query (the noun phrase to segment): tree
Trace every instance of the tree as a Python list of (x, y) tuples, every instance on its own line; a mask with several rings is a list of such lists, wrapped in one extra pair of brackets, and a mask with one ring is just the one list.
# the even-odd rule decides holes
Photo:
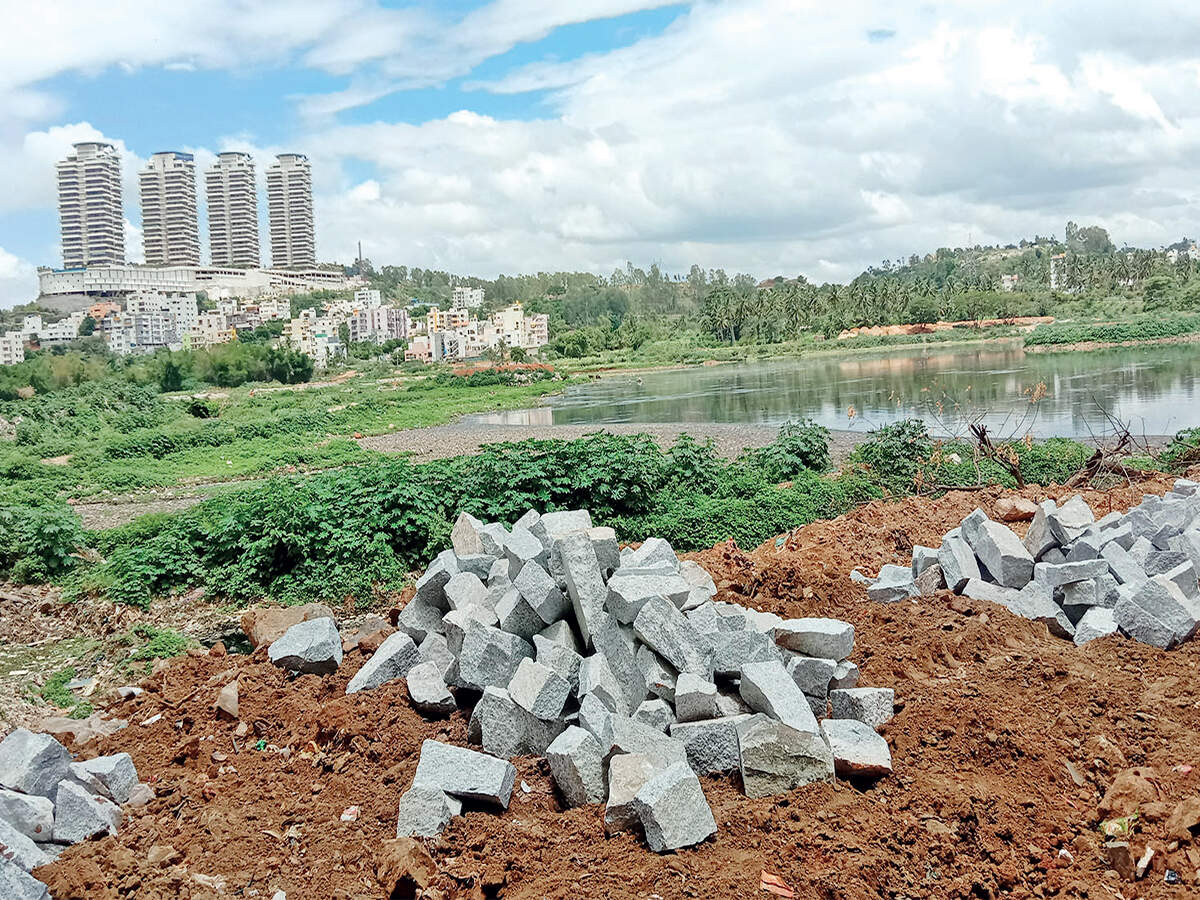
[(169, 350), (165, 356), (159, 378), (160, 389), (164, 392), (172, 392), (181, 390), (183, 385), (183, 369), (173, 354)]
[(82, 337), (87, 337), (93, 335), (97, 325), (96, 321), (92, 316), (88, 315), (81, 321), (78, 331), (78, 335)]

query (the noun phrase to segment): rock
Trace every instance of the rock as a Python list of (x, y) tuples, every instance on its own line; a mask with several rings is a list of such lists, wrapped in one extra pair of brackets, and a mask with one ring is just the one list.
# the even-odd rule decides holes
[(609, 766), (608, 795), (605, 816), (605, 829), (608, 834), (639, 829), (641, 825), (633, 804), (634, 797), (656, 771), (656, 765), (645, 755), (631, 753), (614, 756)]
[(849, 578), (856, 583), (865, 586), (869, 586), (873, 584), (875, 579), (868, 576), (856, 568), (851, 571)]
[(516, 704), (537, 718), (545, 720), (556, 719), (562, 712), (566, 700), (570, 692), (570, 685), (566, 680), (549, 668), (529, 658), (525, 658), (520, 660), (516, 671), (508, 686), (509, 695)]
[(623, 753), (637, 753), (647, 756), (659, 767), (686, 760), (686, 751), (680, 742), (651, 727), (625, 716), (613, 715), (609, 724), (611, 739), (607, 746), (602, 745), (606, 760)]
[(876, 602), (892, 603), (918, 596), (918, 591), (911, 568), (907, 567), (889, 564), (882, 567), (878, 577), (874, 584), (867, 588), (868, 598)]
[(77, 767), (102, 785), (104, 795), (118, 804), (123, 804), (127, 802), (138, 783), (138, 776), (131, 755), (123, 752), (112, 755), (104, 756), (73, 764), (73, 768)]
[(437, 662), (418, 662), (407, 673), (407, 686), (413, 705), (422, 713), (433, 716), (448, 715), (457, 708), (455, 699), (449, 690), (444, 680), (444, 675)]
[(1199, 591), (1196, 571), (1190, 561), (1186, 561), (1162, 574), (1165, 579), (1174, 583), (1186, 597), (1196, 601)]
[(892, 773), (891, 753), (886, 740), (868, 725), (853, 719), (828, 719), (821, 722), (821, 733), (827, 742), (832, 755), (836, 772), (844, 777), (876, 777)]
[(219, 717), (223, 715), (232, 720), (237, 720), (239, 711), (239, 682), (235, 680), (227, 684), (220, 690), (214, 703), (214, 707)]
[(606, 574), (610, 573), (621, 565), (620, 551), (614, 528), (602, 526), (588, 529), (587, 533), (596, 553), (602, 572)]
[(1036, 582), (1032, 582), (1023, 589), (1017, 592), (1011, 602), (1007, 604), (1010, 611), (1025, 618), (1043, 623), (1052, 635), (1071, 640), (1074, 635), (1074, 627), (1066, 613), (1054, 601), (1052, 595), (1046, 587)]
[(402, 608), (397, 618), (397, 628), (408, 635), (416, 642), (423, 642), (429, 634), (444, 631), (443, 619), (444, 611), (415, 596)]
[(946, 582), (941, 566), (935, 563), (920, 574), (914, 582), (919, 596), (932, 596), (938, 591), (947, 587)]
[(427, 739), (422, 742), (421, 752), (412, 786), (418, 785), (436, 787), (455, 797), (492, 803), (507, 809), (516, 773), (515, 768), (505, 760), (467, 749)]
[(593, 735), (604, 748), (612, 745), (612, 727), (613, 713), (596, 694), (587, 693), (581, 696), (579, 714), (579, 725)]
[(459, 659), (459, 675), (465, 683), (478, 690), (490, 685), (507, 687), (522, 659), (533, 657), (533, 646), (518, 636), (475, 622), (470, 622), (466, 630)]
[(1121, 630), (1134, 639), (1164, 649), (1168, 649), (1190, 638), (1196, 630), (1197, 621), (1186, 598), (1176, 585), (1160, 575), (1137, 585), (1131, 597), (1121, 597), (1114, 610), (1114, 618)]
[(691, 560), (684, 560), (679, 563), (679, 574), (692, 588), (692, 592), (699, 591), (703, 599), (713, 599), (717, 593), (717, 589), (714, 581), (710, 574), (697, 563)]
[(1094, 607), (1083, 614), (1075, 627), (1074, 642), (1078, 647), (1090, 641), (1115, 633), (1118, 628), (1113, 609)]
[(281, 637), (292, 627), (300, 623), (323, 618), (333, 620), (335, 615), (327, 605), (319, 603), (313, 603), (300, 606), (255, 608), (247, 610), (242, 614), (240, 621), (241, 627), (253, 647), (272, 644)]
[(411, 668), (420, 662), (420, 654), (411, 637), (403, 632), (397, 632), (387, 638), (381, 646), (353, 677), (347, 685), (346, 694), (352, 694), (360, 691), (374, 689), (389, 681), (405, 677)]
[(591, 694), (601, 701), (610, 711), (625, 716), (630, 712), (624, 689), (611, 669), (605, 657), (597, 653), (583, 659), (579, 670), (579, 682), (577, 690), (580, 696)]
[[(595, 550), (585, 531), (570, 534), (555, 543), (563, 569), (563, 575), (577, 624), (585, 646), (591, 644), (592, 631), (604, 609), (608, 591), (604, 581)], [(542, 516), (544, 522), (548, 516)]]
[(857, 665), (849, 660), (843, 660), (837, 663), (828, 689), (844, 689), (856, 687), (858, 682), (860, 673)]
[(698, 721), (718, 717), (720, 713), (717, 702), (718, 691), (715, 684), (699, 676), (685, 671), (678, 676), (675, 691), (675, 704), (676, 716), (680, 722)]
[(802, 732), (763, 716), (751, 716), (739, 724), (738, 733), (740, 767), (744, 789), (747, 797), (756, 798), (774, 795), (814, 782), (832, 782), (834, 778), (834, 760), (823, 738), (816, 731)]
[(968, 543), (982, 565), (998, 584), (1017, 589), (1024, 587), (1033, 577), (1034, 561), (1032, 556), (1018, 537), (1003, 524), (988, 520), (979, 523), (974, 533), (974, 540)]
[(390, 626), (387, 620), (379, 616), (372, 615), (365, 618), (362, 622), (347, 633), (343, 634), (342, 641), (344, 655), (361, 648), (367, 653), (374, 652), (386, 637), (396, 630)]
[(925, 547), (920, 545), (914, 545), (912, 549), (912, 561), (910, 569), (913, 579), (918, 578), (921, 574), (932, 566), (937, 564), (938, 550), (934, 548)]
[[(384, 841), (376, 856), (375, 873), (385, 897), (391, 898), (422, 897), (435, 898), (440, 893), (430, 887), (438, 877), (438, 867), (422, 843), (413, 837), (400, 837)], [(282, 891), (278, 891), (270, 900), (288, 900)]]
[(32, 876), (15, 863), (0, 855), (0, 895), (7, 900), (50, 900), (50, 895), (45, 884)]
[(468, 727), (468, 740), (481, 745), (486, 752), (497, 757), (508, 759), (528, 752), (526, 721), (521, 709), (514, 703), (505, 688), (487, 686), (472, 711)]
[(675, 687), (677, 680), (677, 673), (669, 664), (648, 647), (641, 645), (635, 652), (635, 660), (641, 672), (649, 693), (673, 703)]
[(1093, 512), (1080, 495), (1075, 495), (1066, 503), (1047, 515), (1047, 522), (1051, 533), (1060, 546), (1070, 545), (1087, 530), (1095, 521)]
[(1098, 558), (1103, 542), (1098, 528), (1094, 525), (1067, 548), (1066, 558), (1067, 562), (1094, 560)]
[(75, 844), (97, 835), (114, 834), (122, 819), (121, 809), (108, 799), (94, 795), (80, 785), (68, 780), (59, 783), (55, 798), (54, 841), (58, 843)]
[(597, 615), (592, 634), (592, 642), (597, 654), (603, 656), (609, 668), (615, 677), (624, 697), (626, 709), (633, 710), (647, 697), (647, 689), (634, 653), (635, 642), (630, 628), (620, 625), (605, 612)]
[(582, 648), (569, 623), (565, 621), (560, 621), (549, 625), (538, 634), (542, 637), (574, 650), (577, 654), (581, 652)]
[(495, 611), (498, 618), (499, 629), (528, 641), (545, 627), (545, 622), (523, 597), (516, 588), (512, 587), (505, 590), (496, 604)]
[(1070, 561), (1059, 564), (1040, 562), (1034, 567), (1034, 580), (1053, 588), (1072, 583), (1098, 578), (1108, 573), (1109, 565), (1103, 558), (1084, 561)]
[(1046, 500), (1039, 504), (1023, 542), (1025, 547), (1035, 561), (1043, 559), (1046, 553), (1058, 546), (1057, 540), (1051, 531), (1049, 523), (1049, 516), (1057, 513), (1057, 506), (1054, 500)]
[(809, 697), (824, 699), (828, 694), (830, 682), (838, 665), (834, 660), (814, 657), (792, 656), (785, 664), (785, 669), (802, 692)]
[(712, 674), (713, 647), (709, 638), (698, 631), (674, 605), (671, 601), (663, 597), (652, 597), (645, 602), (633, 623), (634, 631), (643, 642), (673, 666), (679, 672), (688, 672), (710, 678)]
[(1098, 589), (1096, 580), (1091, 579), (1084, 581), (1071, 582), (1061, 587), (1055, 598), (1073, 623), (1078, 622), (1086, 610), (1098, 605)]
[(1185, 553), (1178, 551), (1154, 551), (1148, 554), (1144, 562), (1144, 569), (1148, 577), (1165, 574), (1173, 569), (1190, 562)]
[(415, 784), (399, 798), (396, 834), (398, 838), (406, 837), (433, 837), (441, 833), (453, 817), (461, 815), (462, 803), (436, 786)]
[(542, 539), (545, 544), (552, 545), (557, 540), (575, 533), (589, 531), (593, 526), (589, 510), (568, 510), (543, 513), (536, 524), (528, 529), (534, 534)]
[(676, 718), (670, 704), (660, 698), (646, 699), (636, 707), (632, 715), (634, 720), (665, 733)]
[(1004, 522), (1012, 522), (1029, 521), (1033, 519), (1038, 511), (1039, 505), (1030, 500), (1017, 496), (1006, 496), (998, 499), (994, 506), (995, 515), (998, 520)]
[(828, 618), (800, 618), (782, 621), (774, 630), (774, 639), (779, 646), (807, 656), (840, 660), (849, 657), (853, 651), (854, 637), (854, 626), (848, 623)]
[(549, 566), (549, 557), (547, 548), (536, 536), (523, 527), (514, 526), (505, 543), (505, 557), (503, 561), (505, 570), (514, 582), (521, 569), (526, 565), (531, 563), (536, 565), (544, 571)]
[(673, 723), (670, 728), (671, 737), (683, 744), (689, 766), (699, 775), (736, 770), (740, 764), (737, 728), (754, 714), (740, 714), (698, 721)]
[(642, 574), (628, 573), (624, 567), (616, 571), (607, 584), (606, 608), (620, 623), (631, 624), (635, 620), (645, 602), (654, 597), (664, 597), (672, 602), (677, 608), (682, 606), (692, 592), (692, 585), (680, 575), (674, 572), (667, 574)]
[(696, 776), (685, 763), (679, 762), (671, 765), (653, 775), (638, 791), (633, 800), (633, 807), (651, 850), (661, 853), (701, 843), (716, 832), (716, 824)]
[(894, 717), (894, 690), (890, 688), (867, 688), (841, 689), (831, 691), (829, 695), (833, 719), (853, 719), (864, 723), (877, 730)]
[(1107, 563), (1112, 574), (1121, 584), (1133, 584), (1143, 581), (1148, 577), (1141, 563), (1126, 549), (1114, 541), (1102, 547), (1100, 553), (1100, 558)]
[(813, 734), (817, 733), (817, 724), (809, 702), (781, 664), (777, 662), (749, 663), (743, 668), (739, 688), (740, 695), (755, 711), (763, 713), (799, 731)]
[(456, 660), (461, 654), (466, 632), (474, 622), (484, 626), (494, 628), (498, 626), (498, 618), (495, 610), (484, 607), (471, 607), (466, 609), (449, 611), (442, 617), (441, 626), (444, 631), (447, 643), (447, 648)]
[(455, 660), (454, 654), (450, 651), (447, 638), (443, 634), (429, 633), (418, 646), (418, 657), (421, 663), (431, 663), (443, 677)]
[(53, 818), (53, 802), (45, 796), (24, 794), (0, 788), (0, 822), (6, 823), (16, 831), (33, 841), (41, 843), (48, 842), (52, 839)]
[(140, 808), (145, 806), (155, 799), (154, 789), (145, 783), (140, 783), (133, 788), (126, 805), (135, 808)]
[[(5, 820), (0, 819), (0, 862), (9, 861), (22, 871), (29, 872), (38, 867), (52, 862), (55, 854), (55, 847), (47, 842), (36, 842)], [(7, 895), (0, 894), (4, 900), (8, 900)]]
[(445, 586), (444, 591), (448, 605), (451, 610), (462, 609), (473, 606), (485, 605), (488, 594), (488, 589), (479, 576), (470, 572), (459, 572), (450, 578)]
[(562, 593), (558, 585), (546, 570), (535, 560), (528, 560), (514, 578), (514, 586), (521, 596), (535, 612), (540, 620), (543, 628), (562, 619), (570, 607), (569, 601)]
[(550, 669), (566, 680), (572, 692), (577, 693), (582, 658), (572, 646), (568, 646), (550, 639), (539, 633), (533, 637), (536, 661)]
[(743, 664), (750, 662), (781, 661), (781, 652), (770, 635), (755, 631), (720, 631), (710, 637), (714, 647), (713, 666), (714, 677), (737, 678)]
[(410, 603), (418, 602), (446, 612), (449, 608), (444, 589), (452, 576), (459, 574), (458, 560), (453, 551), (446, 551), (440, 554), (416, 582), (414, 596)]
[(67, 775), (72, 759), (71, 755), (64, 746), (48, 734), (36, 734), (24, 728), (16, 728), (0, 742), (0, 786), (18, 792), (51, 798), (55, 795), (58, 783)]
[(594, 736), (582, 728), (570, 726), (556, 738), (546, 751), (546, 758), (556, 785), (568, 807), (604, 802), (608, 794), (601, 746)]
[(962, 595), (974, 599), (998, 604), (1006, 607), (1015, 600), (1019, 592), (1015, 589), (977, 579), (970, 579), (961, 590)]
[[(302, 622), (289, 628), (284, 634), (270, 645), (268, 652), (269, 659), (275, 665), (298, 673), (323, 675), (330, 674), (337, 670), (343, 659), (341, 639), (333, 619), (323, 617)], [(411, 646), (411, 639), (401, 633)]]
[(1106, 841), (1103, 846), (1106, 858), (1111, 868), (1123, 879), (1129, 881), (1134, 880), (1136, 865), (1129, 843), (1121, 841)]

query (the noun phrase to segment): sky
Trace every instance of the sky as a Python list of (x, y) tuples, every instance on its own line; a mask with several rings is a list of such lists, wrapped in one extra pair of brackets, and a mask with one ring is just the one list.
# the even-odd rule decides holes
[(34, 299), (37, 265), (61, 266), (53, 166), (79, 140), (107, 140), (122, 150), (128, 258), (142, 260), (136, 174), (156, 150), (193, 151), (201, 172), (222, 149), (251, 151), (262, 174), (276, 152), (306, 152), (313, 166), (318, 259), (352, 263), (358, 242), (373, 263), (428, 267), (484, 277), (532, 271), (577, 270), (606, 274), (628, 262), (684, 274), (692, 264), (763, 276), (803, 274), (817, 282), (849, 279), (867, 265), (947, 246), (1010, 242), (1036, 234), (1062, 234), (1066, 220), (1107, 226), (1116, 241), (1150, 247), (1200, 235), (1200, 5), (1171, 2), (1040, 0), (889, 3), (764, 0), (671, 3), (666, 0), (443, 0), (208, 0), (204, 4), (99, 0), (0, 1), (0, 307)]

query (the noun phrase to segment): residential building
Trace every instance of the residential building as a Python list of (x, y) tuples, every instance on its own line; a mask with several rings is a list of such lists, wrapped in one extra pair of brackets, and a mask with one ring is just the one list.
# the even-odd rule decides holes
[(483, 304), (485, 291), (481, 288), (474, 288), (466, 286), (454, 287), (452, 294), (452, 306), (460, 308), (477, 308)]
[(414, 338), (410, 341), (408, 346), (405, 350), (405, 361), (433, 362), (431, 338), (425, 334)]
[(108, 317), (101, 323), (98, 330), (102, 335), (111, 353), (122, 356), (131, 355), (137, 345), (135, 324), (130, 319), (118, 315)]
[(22, 322), (21, 334), (28, 339), (37, 336), (42, 332), (44, 325), (41, 314), (30, 314), (24, 316)]
[(364, 308), (372, 308), (382, 306), (382, 297), (380, 291), (372, 289), (360, 289), (355, 292), (354, 297), (354, 301), (357, 306)]
[(189, 153), (167, 151), (153, 154), (139, 178), (142, 212), (143, 240), (146, 264), (150, 266), (199, 265), (200, 255), (194, 157)]
[(125, 312), (132, 315), (146, 315), (159, 314), (171, 316), (180, 332), (189, 331), (196, 322), (199, 315), (198, 302), (195, 293), (168, 293), (146, 292), (132, 295), (126, 300)]
[(0, 365), (12, 365), (23, 362), (25, 357), (23, 336), (16, 332), (8, 332), (0, 336)]
[(67, 270), (39, 269), (40, 295), (48, 297), (77, 294), (108, 298), (123, 298), (136, 292), (192, 293), (204, 290), (211, 299), (223, 297), (258, 298), (310, 292), (319, 289), (344, 290), (358, 288), (362, 283), (361, 279), (347, 276), (339, 269), (279, 270), (225, 266), (203, 267), (180, 266), (158, 267), (125, 264)]
[(97, 142), (82, 142), (74, 145), (74, 152), (57, 164), (58, 200), (64, 268), (75, 268), (98, 264), (123, 263), (125, 256), (124, 225), (119, 154), (112, 144)]
[(188, 341), (191, 347), (196, 348), (229, 342), (233, 337), (233, 333), (226, 316), (218, 312), (207, 312), (198, 314), (197, 319), (188, 332)]
[(299, 316), (290, 320), (284, 328), (283, 336), (290, 345), (313, 358), (315, 366), (325, 369), (331, 359), (344, 354), (345, 349), (340, 340), (339, 333), (341, 323), (334, 317), (318, 315), (317, 310), (307, 309), (301, 311)]
[(431, 333), (435, 331), (442, 331), (465, 327), (470, 320), (470, 314), (468, 310), (459, 308), (452, 308), (448, 310), (441, 310), (437, 308), (431, 308), (427, 316), (427, 330)]
[(230, 151), (218, 154), (217, 162), (206, 171), (206, 191), (208, 211), (211, 261), (214, 267), (258, 268), (260, 264), (260, 254), (256, 180), (254, 162), (248, 153)]
[(372, 341), (378, 344), (393, 339), (406, 339), (409, 333), (410, 320), (407, 310), (390, 307), (377, 306), (364, 308), (346, 319), (349, 332), (349, 341), (354, 342)]
[(87, 315), (91, 317), (94, 321), (98, 323), (108, 316), (119, 313), (122, 310), (119, 304), (109, 301), (102, 301), (91, 305), (87, 308)]
[(76, 340), (79, 336), (79, 330), (88, 315), (88, 310), (80, 310), (70, 314), (67, 318), (56, 322), (43, 324), (38, 333), (39, 344), (47, 344), (67, 343)]
[(304, 154), (288, 153), (278, 155), (276, 163), (267, 170), (267, 190), (272, 266), (276, 268), (295, 268), (316, 266), (315, 239), (313, 215), (311, 165)]
[(1003, 292), (1012, 292), (1018, 287), (1020, 278), (1019, 274), (1002, 274), (1000, 280), (1000, 287)]

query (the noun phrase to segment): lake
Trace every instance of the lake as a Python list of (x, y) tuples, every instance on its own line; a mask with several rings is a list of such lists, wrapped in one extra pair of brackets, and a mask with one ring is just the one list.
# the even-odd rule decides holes
[(815, 357), (609, 376), (569, 388), (539, 408), (470, 417), (468, 421), (492, 424), (733, 423), (780, 424), (809, 417), (832, 429), (868, 429), (906, 418), (923, 418), (936, 434), (959, 434), (970, 421), (983, 420), (1000, 436), (1030, 431), (1037, 436), (1098, 436), (1112, 430), (1105, 411), (1126, 421), (1136, 434), (1161, 435), (1200, 424), (1200, 344), (1156, 345), (1089, 352), (1026, 353), (1018, 341), (969, 348), (916, 349)]

